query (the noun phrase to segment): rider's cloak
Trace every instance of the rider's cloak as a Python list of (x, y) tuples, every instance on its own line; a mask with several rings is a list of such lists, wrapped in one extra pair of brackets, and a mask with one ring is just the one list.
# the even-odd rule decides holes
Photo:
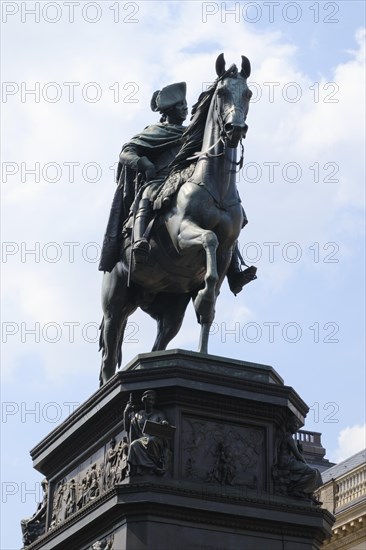
[(136, 196), (145, 183), (144, 175), (138, 171), (137, 165), (140, 158), (144, 156), (154, 163), (157, 175), (153, 185), (160, 183), (162, 184), (169, 171), (169, 166), (182, 145), (182, 135), (186, 128), (180, 125), (164, 123), (159, 123), (148, 126), (122, 147), (117, 172), (117, 188), (112, 203), (108, 222), (103, 242), (99, 270), (110, 272), (119, 260), (123, 241), (122, 232), (123, 223), (128, 217)]

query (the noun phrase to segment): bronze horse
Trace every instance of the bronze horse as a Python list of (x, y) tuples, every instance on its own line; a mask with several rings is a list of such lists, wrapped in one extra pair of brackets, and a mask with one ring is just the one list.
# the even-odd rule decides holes
[(194, 163), (190, 176), (171, 198), (169, 209), (159, 213), (152, 229), (150, 243), (151, 249), (147, 263), (139, 265), (131, 256), (131, 241), (126, 237), (120, 259), (111, 272), (104, 274), (102, 291), (103, 317), (100, 342), (103, 356), (99, 383), (104, 384), (114, 375), (117, 364), (121, 365), (121, 347), (128, 318), (139, 306), (157, 321), (158, 331), (152, 351), (165, 349), (180, 329), (188, 302), (192, 298), (198, 321), (201, 326), (199, 351), (207, 354), (209, 331), (215, 315), (215, 303), (231, 260), (232, 252), (245, 220), (245, 216), (238, 193), (235, 180), (237, 171), (242, 162), (243, 157), (237, 162), (237, 147), (244, 137), (247, 131), (246, 119), (252, 94), (247, 85), (247, 79), (250, 75), (250, 61), (243, 55), (240, 72), (234, 64), (226, 71), (224, 57), (222, 53), (216, 60), (217, 79), (207, 91), (202, 93), (192, 111), (191, 123), (185, 132), (185, 143), (172, 164), (171, 175), (179, 176), (186, 167)]

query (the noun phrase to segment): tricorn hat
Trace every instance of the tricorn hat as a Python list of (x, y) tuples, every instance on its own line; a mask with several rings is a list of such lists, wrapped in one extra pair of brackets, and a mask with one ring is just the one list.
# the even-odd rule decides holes
[(181, 101), (186, 99), (186, 82), (181, 82), (179, 83), (174, 83), (154, 92), (151, 101), (151, 107), (152, 111), (156, 112), (158, 111), (162, 113), (166, 111)]

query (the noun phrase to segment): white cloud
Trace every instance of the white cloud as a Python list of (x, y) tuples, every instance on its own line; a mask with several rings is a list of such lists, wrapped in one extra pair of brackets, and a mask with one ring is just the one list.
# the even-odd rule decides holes
[[(252, 64), (251, 81), (261, 85), (262, 99), (251, 106), (248, 119), (250, 129), (246, 143), (246, 162), (257, 162), (262, 166), (263, 176), (258, 184), (241, 180), (239, 188), (250, 223), (241, 235), (240, 242), (298, 242), (307, 247), (313, 241), (325, 242), (334, 240), (337, 231), (353, 233), (358, 226), (357, 216), (344, 206), (360, 207), (360, 169), (354, 153), (361, 149), (361, 133), (362, 55), (364, 32), (356, 32), (357, 48), (349, 52), (350, 61), (335, 66), (333, 77), (341, 91), (337, 105), (313, 101), (312, 80), (300, 66), (298, 46), (289, 42), (280, 31), (258, 32), (249, 25), (237, 25), (229, 18), (227, 24), (216, 25), (213, 19), (202, 25), (200, 3), (160, 4), (158, 21), (154, 3), (142, 3), (138, 24), (113, 27), (81, 25), (69, 35), (68, 43), (64, 45), (61, 26), (39, 25), (37, 29), (39, 40), (34, 44), (27, 34), (32, 32), (32, 25), (22, 25), (7, 41), (10, 52), (12, 42), (22, 38), (36, 49), (6, 66), (8, 80), (51, 82), (100, 82), (103, 89), (103, 100), (93, 105), (79, 100), (72, 103), (19, 102), (13, 97), (4, 105), (4, 126), (12, 125), (11, 138), (4, 147), (4, 160), (52, 162), (78, 161), (82, 164), (94, 160), (103, 166), (103, 176), (96, 185), (81, 181), (79, 168), (74, 183), (68, 182), (65, 167), (60, 182), (22, 183), (14, 177), (4, 188), (3, 199), (7, 201), (7, 217), (4, 237), (10, 241), (31, 243), (101, 241), (114, 188), (110, 166), (116, 160), (121, 144), (156, 117), (149, 112), (150, 93), (155, 89), (171, 81), (186, 80), (191, 105), (202, 90), (203, 83), (214, 80), (215, 56), (223, 50), (228, 64), (239, 63), (241, 54), (248, 55)], [(6, 265), (7, 290), (11, 296), (11, 313), (6, 319), (47, 322), (75, 319), (89, 321), (98, 316), (100, 276), (96, 272), (96, 266), (82, 261), (71, 266), (64, 263), (36, 265), (32, 260), (23, 263), (10, 260)], [(262, 308), (293, 279), (300, 288), (301, 264), (284, 263), (274, 266), (263, 258), (259, 274), (261, 285), (252, 290), (258, 294), (256, 308)], [(246, 322), (256, 318), (255, 307), (242, 306), (242, 294), (233, 306), (225, 283), (217, 305), (217, 322), (227, 323)], [(290, 183), (277, 176), (271, 184), (262, 164), (269, 161), (280, 162), (281, 168), (291, 160), (301, 165), (303, 177), (300, 183)], [(330, 161), (341, 163), (341, 176), (338, 184), (307, 184), (313, 173), (309, 168), (316, 160), (321, 166)], [(138, 103), (115, 103), (108, 86), (118, 81), (121, 85), (131, 81), (139, 83)], [(199, 330), (192, 312), (175, 342), (195, 349)], [(298, 103), (285, 102), (280, 91), (290, 82), (296, 82), (303, 92)], [(46, 368), (54, 377), (55, 367), (50, 347), (38, 347)], [(9, 372), (17, 362), (17, 346), (13, 346), (7, 366)], [(274, 103), (268, 100), (269, 89), (263, 82), (276, 82)], [(53, 57), (39, 55), (41, 41), (48, 44)], [(141, 326), (150, 333), (152, 329), (141, 320)], [(66, 368), (73, 370), (73, 362), (68, 360)], [(305, 267), (318, 268), (309, 261)], [(29, 64), (27, 56), (33, 57), (33, 65)], [(320, 90), (325, 83), (324, 79), (319, 82)], [(160, 20), (165, 20), (162, 33)], [(79, 86), (74, 93), (80, 97)]]
[(338, 438), (338, 446), (334, 453), (334, 461), (338, 463), (346, 459), (360, 451), (366, 448), (366, 424), (361, 425), (357, 424), (358, 425), (348, 426), (340, 431)]
[[(315, 103), (309, 90), (311, 79), (299, 69), (296, 58), (297, 48), (287, 42), (279, 32), (257, 34), (245, 26), (246, 43), (250, 44), (250, 50), (237, 51), (237, 25), (230, 33), (230, 25), (203, 25), (193, 2), (180, 7), (182, 17), (176, 17), (176, 11), (164, 7), (165, 34), (157, 33), (155, 25), (145, 24), (154, 7), (144, 2), (140, 26), (125, 28), (132, 45), (127, 58), (117, 49), (108, 52), (108, 64), (103, 46), (109, 46), (108, 39), (100, 32), (90, 50), (79, 50), (60, 67), (61, 81), (101, 81), (105, 94), (109, 83), (126, 80), (139, 82), (139, 104), (114, 103), (112, 94), (97, 104), (53, 104), (28, 102), (17, 105), (12, 99), (7, 106), (9, 119), (25, 120), (27, 132), (18, 132), (17, 140), (10, 143), (6, 150), (9, 159), (55, 161), (61, 165), (65, 161), (97, 161), (106, 168), (116, 159), (120, 145), (150, 120), (148, 102), (152, 90), (168, 81), (187, 79), (190, 102), (195, 101), (204, 83), (213, 79), (216, 52), (198, 51), (192, 55), (186, 47), (205, 42), (223, 50), (228, 64), (240, 61), (240, 54), (245, 53), (252, 61), (252, 80), (261, 84), (263, 96), (260, 102), (253, 104), (248, 119), (250, 130), (247, 141), (246, 162), (276, 161), (283, 165), (291, 160), (301, 165), (303, 171), (317, 159), (320, 165), (331, 160), (342, 160), (342, 177), (335, 192), (329, 185), (321, 184), (315, 189), (305, 182), (290, 184), (277, 177), (273, 184), (268, 183), (265, 172), (259, 185), (241, 181), (239, 187), (251, 223), (241, 236), (241, 242), (305, 242), (333, 240), (336, 228), (334, 220), (343, 204), (359, 204), (360, 188), (355, 173), (359, 168), (354, 159), (344, 154), (345, 136), (339, 129), (340, 119), (345, 127), (348, 150), (356, 151), (360, 142), (358, 98), (361, 94), (361, 84), (356, 90), (352, 82), (362, 82), (362, 32), (357, 33), (358, 49), (350, 53), (350, 61), (335, 68), (334, 77), (343, 93), (338, 104)], [(11, 183), (4, 191), (4, 199), (8, 199), (8, 215), (5, 237), (11, 240), (36, 242), (101, 241), (113, 192), (112, 172), (106, 169), (100, 182), (91, 185), (80, 181), (80, 168), (74, 184), (68, 183), (65, 168), (60, 183)], [(71, 272), (62, 262), (51, 272), (48, 266), (33, 266), (31, 260), (28, 265), (7, 264), (7, 271), (13, 307), (19, 318), (52, 319), (79, 318), (83, 305), (90, 311), (90, 301), (78, 291), (77, 284), (85, 291), (85, 282), (91, 275), (90, 264), (81, 261)], [(279, 292), (298, 272), (298, 265), (285, 263), (275, 269), (270, 265), (259, 274), (266, 292)], [(226, 305), (223, 290), (217, 308), (226, 323), (225, 311), (231, 311), (231, 321), (255, 318), (255, 311)], [(280, 91), (288, 82), (298, 82), (304, 97), (297, 103), (287, 103), (281, 97)], [(38, 59), (39, 70), (34, 73), (41, 82), (54, 79), (56, 73)], [(193, 341), (192, 325), (186, 325), (177, 340), (181, 345)], [(268, 101), (268, 89), (262, 82), (279, 82), (274, 102)], [(355, 216), (343, 212), (342, 231), (355, 226)], [(29, 75), (29, 68), (18, 65), (16, 74), (22, 79)], [(185, 31), (187, 18), (191, 21), (188, 38)], [(137, 38), (144, 32), (144, 44)], [(85, 26), (82, 36), (90, 31)]]
[[(361, 233), (363, 169), (359, 161), (363, 154), (362, 104), (364, 30), (357, 31), (355, 46), (348, 27), (340, 31), (339, 44), (347, 48), (348, 58), (337, 59), (333, 50), (325, 51), (327, 78), (318, 71), (316, 37), (312, 38), (313, 51), (306, 50), (300, 34), (293, 40), (275, 24), (265, 31), (254, 25), (235, 24), (232, 16), (222, 25), (218, 16), (202, 24), (201, 3), (139, 2), (138, 24), (113, 23), (113, 13), (103, 1), (103, 16), (99, 24), (87, 24), (76, 17), (75, 25), (64, 20), (56, 24), (12, 21), (2, 29), (4, 47), (3, 80), (22, 82), (60, 82), (64, 96), (68, 90), (62, 82), (80, 82), (74, 103), (21, 102), (17, 95), (2, 104), (3, 132), (8, 134), (2, 145), (2, 160), (29, 163), (99, 162), (103, 169), (101, 180), (94, 184), (82, 181), (80, 168), (73, 183), (69, 182), (65, 167), (60, 182), (21, 182), (19, 174), (3, 185), (3, 240), (27, 244), (57, 242), (62, 248), (63, 258), (54, 264), (29, 258), (23, 263), (18, 253), (3, 264), (2, 320), (7, 322), (24, 323), (30, 328), (38, 321), (43, 328), (52, 321), (62, 328), (61, 340), (51, 344), (52, 329), (37, 343), (31, 334), (22, 343), (20, 331), (3, 344), (4, 390), (27, 388), (29, 401), (53, 400), (59, 391), (63, 399), (80, 400), (96, 387), (100, 360), (95, 339), (95, 325), (83, 336), (82, 329), (90, 322), (98, 324), (102, 315), (99, 301), (101, 278), (96, 265), (83, 260), (81, 253), (83, 243), (102, 240), (115, 185), (109, 167), (116, 161), (122, 144), (157, 116), (149, 111), (151, 92), (173, 81), (187, 80), (189, 105), (197, 99), (204, 83), (215, 79), (215, 57), (223, 51), (228, 64), (240, 62), (240, 55), (246, 55), (252, 63), (250, 82), (260, 84), (263, 98), (251, 106), (248, 119), (249, 131), (245, 145), (245, 163), (256, 162), (263, 168), (260, 181), (240, 180), (238, 187), (250, 222), (241, 235), (240, 242), (279, 242), (274, 263), (269, 261), (263, 248), (256, 282), (250, 285), (234, 300), (224, 283), (217, 305), (216, 321), (222, 330), (212, 335), (209, 348), (212, 353), (276, 365), (276, 369), (302, 396), (307, 392), (309, 403), (325, 399), (324, 392), (342, 405), (346, 415), (336, 459), (346, 458), (363, 446), (363, 428), (360, 424), (360, 385), (349, 393), (340, 382), (346, 363), (349, 381), (357, 377), (360, 351), (356, 340), (360, 324), (352, 294), (362, 303), (352, 275), (361, 271), (362, 256), (353, 244)], [(250, 321), (301, 322), (304, 335), (298, 347), (276, 339), (271, 345), (264, 336), (256, 346), (228, 332)], [(131, 326), (123, 350), (123, 364), (150, 349), (155, 337), (155, 323), (141, 311), (130, 318)], [(199, 330), (191, 303), (181, 331), (171, 346), (197, 350)], [(329, 79), (339, 85), (338, 104), (314, 103), (313, 78), (302, 63), (309, 56), (322, 93)], [(341, 266), (350, 276), (339, 286), (340, 270), (322, 261), (323, 243), (339, 241)], [(138, 83), (138, 103), (115, 102), (109, 86), (119, 81), (122, 99), (129, 90), (122, 89), (126, 82)], [(104, 98), (96, 104), (80, 100), (81, 85), (94, 81), (101, 83)], [(304, 248), (299, 264), (280, 261), (283, 244), (295, 240)], [(31, 464), (23, 465), (27, 453), (16, 451), (29, 425), (22, 424), (15, 432), (18, 438), (8, 445), (21, 460), (19, 470), (28, 476)], [(291, 161), (300, 164), (303, 178), (297, 183), (286, 182), (281, 175), (282, 166)], [(288, 82), (296, 82), (303, 92), (300, 101), (293, 104), (282, 99), (282, 91)], [(326, 321), (339, 321), (339, 345), (321, 343), (329, 333), (321, 329)], [(322, 178), (332, 172), (322, 168), (328, 162), (339, 163), (338, 183), (325, 183)], [(263, 162), (280, 162), (275, 181), (270, 183)], [(74, 263), (67, 262), (65, 242), (79, 242)], [(321, 342), (314, 344), (308, 326), (319, 320)], [(322, 255), (317, 264), (308, 246), (318, 241)], [(276, 82), (274, 103), (268, 100), (268, 88), (263, 82)], [(310, 37), (322, 31), (310, 25), (300, 28)], [(308, 168), (318, 162), (321, 182), (313, 182), (314, 171)], [(12, 542), (20, 535), (17, 509)], [(75, 323), (75, 340), (70, 343), (68, 323)], [(302, 307), (311, 318), (303, 317)]]

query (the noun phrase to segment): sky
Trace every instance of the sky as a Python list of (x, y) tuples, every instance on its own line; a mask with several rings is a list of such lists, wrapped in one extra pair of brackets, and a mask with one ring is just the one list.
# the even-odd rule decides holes
[[(248, 82), (253, 94), (247, 121), (249, 129), (245, 143), (245, 163), (236, 183), (249, 221), (239, 238), (240, 249), (247, 263), (258, 267), (258, 278), (234, 298), (225, 282), (218, 300), (209, 348), (209, 353), (273, 366), (287, 385), (292, 386), (310, 407), (304, 429), (321, 432), (327, 458), (337, 463), (365, 447), (364, 300), (365, 257), (364, 252), (364, 89), (365, 15), (363, 2), (109, 2), (1, 2), (1, 154), (2, 186), (1, 227), (2, 253), (1, 344), (2, 415), (1, 420), (2, 507), (1, 550), (21, 548), (20, 518), (30, 517), (41, 499), (41, 474), (33, 470), (29, 451), (97, 389), (99, 372), (98, 327), (101, 320), (99, 254), (115, 186), (114, 173), (122, 143), (158, 118), (149, 108), (152, 93), (171, 82), (186, 81), (189, 107), (215, 77), (215, 59), (223, 51), (228, 65), (241, 62), (241, 54), (249, 58), (253, 69)], [(156, 324), (140, 311), (130, 318), (123, 347), (123, 365), (153, 345)], [(181, 331), (168, 347), (197, 350), (199, 329), (190, 305)]]

